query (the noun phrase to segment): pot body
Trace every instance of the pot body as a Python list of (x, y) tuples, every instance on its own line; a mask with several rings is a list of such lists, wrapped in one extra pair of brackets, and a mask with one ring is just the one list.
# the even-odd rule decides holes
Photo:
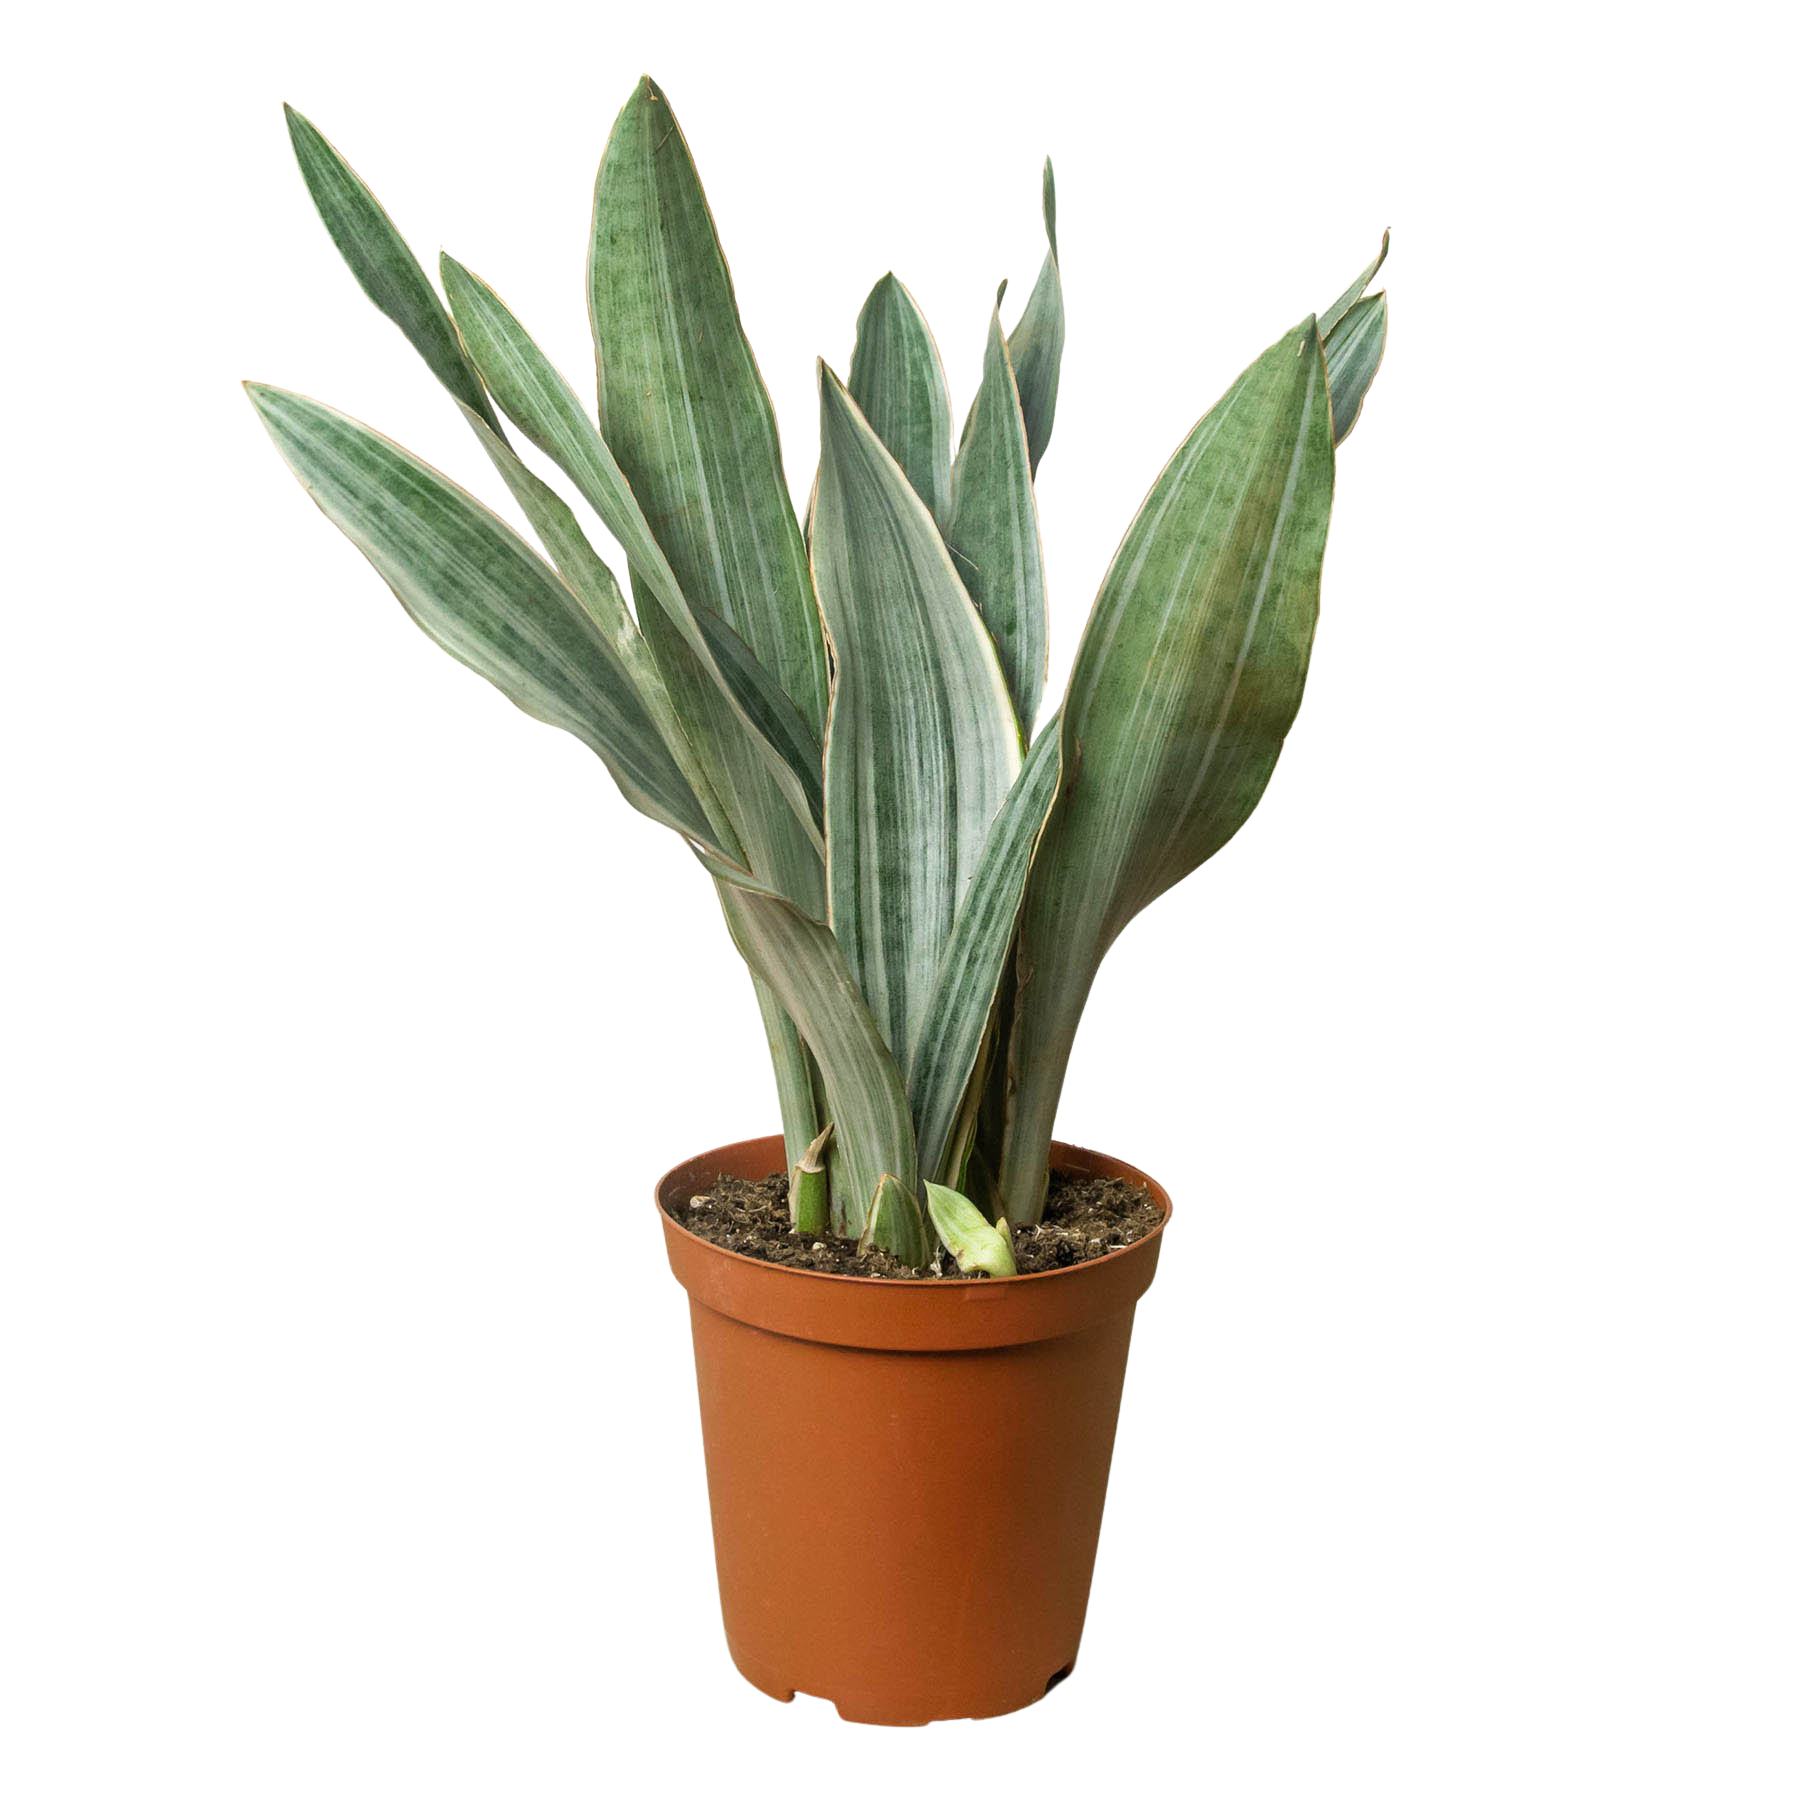
[[(721, 1605), (731, 1657), (753, 1686), (787, 1701), (798, 1691), (829, 1698), (847, 1720), (897, 1725), (1007, 1713), (1038, 1699), (1072, 1668), (1086, 1611), (1135, 1304), (1154, 1274), (1162, 1229), (1118, 1252), (1069, 1269), (993, 1282), (920, 1282), (836, 1277), (765, 1264), (704, 1243), (672, 1222), (660, 1207), (702, 1193), (721, 1172), (756, 1180), (783, 1167), (783, 1140), (770, 1136), (712, 1150), (669, 1171), (657, 1191), (671, 1266), (689, 1295)], [(1149, 1188), (1168, 1217), (1168, 1196), (1139, 1171), (1112, 1158), (1057, 1144), (1052, 1166), (1077, 1173), (1121, 1177)]]

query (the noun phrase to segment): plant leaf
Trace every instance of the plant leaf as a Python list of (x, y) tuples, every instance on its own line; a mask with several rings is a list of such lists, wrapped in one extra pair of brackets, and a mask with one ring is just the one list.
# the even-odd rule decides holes
[(1031, 467), (1034, 475), (1050, 440), (1054, 422), (1065, 333), (1065, 324), (1057, 239), (1054, 177), (1050, 159), (1046, 157), (1043, 173), (1043, 211), (1049, 249), (1022, 317), (1008, 341), (1030, 447)]
[[(714, 646), (655, 535), (613, 454), (567, 384), (492, 288), (447, 255), (441, 265), (457, 328), (499, 405), (522, 433), (560, 466), (625, 550), (636, 585), (647, 591), (652, 605), (639, 607), (642, 630), (687, 729), (757, 869), (810, 910), (823, 910), (817, 770), (791, 764), (782, 746), (768, 741), (742, 699), (747, 671), (728, 672), (717, 664)], [(798, 838), (783, 813), (790, 811), (801, 827)]]
[(444, 306), (393, 223), (365, 183), (315, 127), (291, 107), (284, 107), (290, 137), (302, 174), (326, 228), (367, 297), (399, 327), (443, 385), (496, 432), (500, 428), (481, 383), (469, 365)]
[(953, 471), (947, 538), (967, 590), (995, 642), (1022, 731), (1029, 738), (1045, 683), (1047, 662), (1046, 593), (1030, 452), (1018, 391), (1001, 326), (998, 298), (990, 324), (983, 378)]
[(1376, 258), (1368, 265), (1336, 301), (1318, 317), (1318, 330), (1322, 342), (1329, 344), (1333, 335), (1383, 265), (1388, 252), (1391, 233), (1384, 230), (1382, 242)]
[(1018, 1224), (1041, 1215), (1054, 1113), (1080, 1013), (1104, 952), (1135, 913), (1224, 846), (1260, 799), (1301, 699), (1312, 638), (1334, 475), (1327, 379), (1316, 323), (1310, 318), (1260, 356), (1205, 417), (1162, 473), (1114, 557), (1079, 648), (1061, 721), (1062, 781), (1029, 877), (1020, 923), (1002, 1183), (1004, 1213)]
[(784, 690), (764, 668), (738, 634), (720, 618), (700, 607), (693, 612), (716, 666), (751, 725), (778, 750), (802, 787), (815, 828), (823, 830), (823, 752), (819, 741)]
[(830, 1116), (836, 1128), (831, 1201), (834, 1231), (843, 1236), (861, 1236), (884, 1178), (897, 1182), (905, 1203), (887, 1207), (875, 1240), (917, 1267), (930, 1257), (917, 1202), (918, 1173), (911, 1119), (899, 1071), (829, 929), (780, 898), (720, 884), (733, 936), (750, 967), (771, 989), (812, 1050), (825, 1085)]
[(731, 280), (685, 140), (663, 95), (646, 77), (622, 110), (609, 139), (596, 183), (589, 274), (590, 317), (602, 371), (602, 431), (690, 603), (724, 618), (783, 687), (816, 734), (823, 734), (828, 672), (803, 543), (785, 482), (773, 411), (739, 320)]
[(925, 1186), (929, 1216), (939, 1236), (963, 1272), (984, 1272), (997, 1279), (1015, 1276), (1018, 1272), (1008, 1233), (995, 1227), (967, 1197), (945, 1185), (927, 1180)]
[(925, 1024), (908, 1070), (910, 1098), (918, 1137), (920, 1166), (931, 1179), (948, 1179), (954, 1158), (956, 1128), (991, 1018), (1013, 935), (1029, 865), (1057, 787), (1061, 740), (1054, 720), (1027, 752), (1021, 772), (991, 827), (976, 871), (958, 911), (924, 1015)]
[(1388, 312), (1385, 292), (1356, 301), (1339, 323), (1325, 347), (1332, 403), (1335, 442), (1341, 444), (1356, 424), (1368, 390), (1380, 366), (1385, 346)]
[(631, 676), (645, 708), (709, 820), (711, 840), (735, 867), (742, 865), (744, 855), (734, 827), (671, 702), (659, 668), (628, 609), (615, 577), (594, 549), (565, 501), (527, 468), (514, 450), (467, 406), (460, 408), (528, 519), (560, 575), (604, 635)]
[(528, 714), (572, 732), (603, 758), (631, 804), (713, 850), (709, 821), (654, 725), (631, 677), (607, 638), (567, 585), (497, 518), (440, 474), (362, 424), (304, 397), (251, 383), (247, 391), (279, 451), (315, 501), (375, 566), (412, 617), (441, 647), (488, 679)]
[(859, 316), (848, 385), (850, 394), (934, 517), (944, 519), (950, 491), (951, 447), (951, 407), (945, 376), (935, 341), (912, 295), (890, 272), (875, 284)]
[(821, 363), (821, 464), (814, 518), (814, 561), (819, 594), (837, 667), (825, 751), (828, 914), (847, 961), (901, 1067), (910, 1060), (956, 911), (980, 860), (989, 828), (1020, 767), (1019, 733), (995, 649), (956, 573), (931, 515), (834, 374)]

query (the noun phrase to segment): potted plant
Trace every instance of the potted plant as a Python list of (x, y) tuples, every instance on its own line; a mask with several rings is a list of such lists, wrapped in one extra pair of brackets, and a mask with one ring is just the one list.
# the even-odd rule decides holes
[[(529, 712), (588, 743), (634, 807), (680, 834), (709, 879), (752, 977), (774, 1064), (783, 1133), (691, 1157), (658, 1185), (671, 1266), (690, 1296), (725, 1629), (738, 1667), (767, 1692), (825, 1694), (847, 1717), (896, 1723), (1004, 1712), (1038, 1697), (1072, 1665), (1085, 1609), (1134, 1305), (1153, 1275), (1168, 1196), (1129, 1165), (1053, 1142), (1053, 1120), (1076, 1027), (1101, 957), (1133, 915), (1225, 845), (1260, 799), (1302, 695), (1339, 444), (1354, 424), (1386, 339), (1386, 298), (1364, 293), (1383, 260), (1256, 358), (1177, 450), (1128, 530), (1094, 605), (1060, 713), (1038, 725), (1045, 670), (1045, 588), (1032, 482), (1054, 424), (1064, 323), (1051, 172), (1043, 172), (1048, 254), (1013, 332), (989, 318), (982, 379), (958, 440), (933, 338), (909, 293), (885, 276), (862, 309), (847, 383), (820, 364), (821, 464), (803, 520), (789, 497), (773, 418), (694, 165), (663, 94), (644, 80), (615, 122), (595, 185), (588, 297), (599, 371), (598, 414), (585, 407), (491, 288), (446, 255), (446, 306), (369, 190), (307, 120), (288, 118), (306, 184), (353, 274), (445, 385), (543, 545), (541, 555), (460, 488), (369, 428), (302, 396), (252, 384), (250, 397), (288, 465), (430, 636)], [(511, 430), (551, 461), (624, 552), (635, 609), (567, 501), (520, 457)]]

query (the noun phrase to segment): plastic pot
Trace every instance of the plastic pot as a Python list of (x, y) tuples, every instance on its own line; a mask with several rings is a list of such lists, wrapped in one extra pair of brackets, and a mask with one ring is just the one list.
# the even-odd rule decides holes
[[(831, 1699), (846, 1720), (896, 1725), (1001, 1714), (1035, 1702), (1070, 1672), (1077, 1654), (1093, 1568), (1135, 1305), (1154, 1277), (1163, 1228), (1124, 1249), (1074, 1268), (998, 1281), (918, 1281), (849, 1278), (781, 1268), (706, 1244), (673, 1222), (662, 1207), (704, 1192), (718, 1173), (759, 1180), (784, 1166), (781, 1138), (744, 1140), (691, 1158), (664, 1175), (656, 1190), (671, 1267), (689, 1296), (720, 1596), (728, 1648), (739, 1671), (761, 1691), (787, 1701), (798, 1691)], [(1072, 1173), (1124, 1178), (1149, 1188), (1168, 1219), (1168, 1196), (1140, 1170), (1106, 1156), (1057, 1143), (1052, 1166)]]

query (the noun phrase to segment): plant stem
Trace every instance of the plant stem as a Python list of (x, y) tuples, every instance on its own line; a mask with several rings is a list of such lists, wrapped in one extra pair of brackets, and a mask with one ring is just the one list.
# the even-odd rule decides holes
[(792, 1172), (790, 1180), (790, 1215), (794, 1234), (818, 1237), (827, 1231), (829, 1219), (829, 1184), (825, 1152), (835, 1126), (829, 1121), (823, 1130), (810, 1144)]

